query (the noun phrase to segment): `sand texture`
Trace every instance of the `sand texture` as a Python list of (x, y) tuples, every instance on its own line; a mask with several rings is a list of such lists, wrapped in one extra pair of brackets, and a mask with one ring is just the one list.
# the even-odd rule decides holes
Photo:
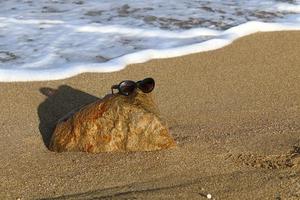
[[(38, 82), (14, 83), (0, 83), (0, 124), (0, 199), (187, 199), (206, 199), (205, 194), (210, 193), (214, 199), (300, 199), (300, 55), (300, 32), (283, 32), (260, 33), (245, 37), (224, 48), (213, 51), (170, 59), (154, 60), (146, 63), (129, 66), (120, 72), (100, 74), (92, 73), (80, 75), (66, 80)], [(170, 126), (170, 132), (178, 144), (177, 148), (160, 151), (148, 152), (91, 154), (76, 152), (57, 153), (49, 151), (46, 147), (57, 120), (75, 108), (94, 101), (110, 92), (110, 87), (124, 79), (140, 80), (146, 77), (153, 77), (156, 81), (156, 87), (152, 93), (159, 106), (160, 111)]]

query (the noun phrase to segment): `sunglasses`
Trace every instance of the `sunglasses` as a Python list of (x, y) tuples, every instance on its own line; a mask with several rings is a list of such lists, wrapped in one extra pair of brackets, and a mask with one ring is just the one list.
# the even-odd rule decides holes
[(113, 85), (111, 88), (112, 92), (112, 94), (114, 94), (113, 90), (116, 89), (118, 89), (119, 93), (125, 96), (128, 96), (133, 93), (137, 90), (137, 88), (141, 90), (141, 91), (145, 93), (149, 93), (153, 90), (155, 86), (155, 82), (153, 78), (146, 78), (143, 80), (135, 82), (130, 80), (125, 80), (121, 82), (117, 85)]

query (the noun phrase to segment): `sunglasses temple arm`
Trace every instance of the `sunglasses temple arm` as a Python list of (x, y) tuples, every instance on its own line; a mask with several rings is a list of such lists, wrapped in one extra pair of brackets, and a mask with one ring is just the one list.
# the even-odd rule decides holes
[(116, 89), (118, 89), (118, 85), (113, 85), (111, 88), (112, 94), (114, 94), (113, 90)]

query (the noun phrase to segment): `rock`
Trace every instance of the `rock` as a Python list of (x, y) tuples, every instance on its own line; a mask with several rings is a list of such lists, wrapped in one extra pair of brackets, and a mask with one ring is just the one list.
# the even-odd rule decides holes
[(73, 113), (59, 121), (55, 129), (50, 142), (49, 149), (56, 152), (69, 151), (81, 151), (93, 153), (121, 151), (150, 151), (164, 149), (176, 146), (174, 139), (170, 135), (169, 130), (165, 122), (159, 114), (158, 109), (150, 94), (146, 94), (139, 91), (137, 93), (127, 97), (120, 94), (108, 95), (102, 99), (88, 105), (82, 108), (77, 112)]

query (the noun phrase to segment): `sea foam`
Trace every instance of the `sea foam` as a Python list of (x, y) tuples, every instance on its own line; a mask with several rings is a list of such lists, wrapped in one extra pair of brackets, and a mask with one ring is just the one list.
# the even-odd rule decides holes
[(81, 1), (71, 1), (45, 0), (38, 3), (31, 1), (25, 1), (21, 3), (12, 0), (0, 4), (4, 4), (0, 9), (0, 82), (21, 81), (55, 80), (70, 77), (85, 72), (111, 72), (124, 69), (129, 64), (140, 63), (157, 58), (168, 58), (217, 49), (226, 46), (241, 37), (257, 32), (292, 30), (300, 30), (299, 0), (292, 3), (283, 3), (276, 1), (207, 1), (175, 1), (171, 4), (161, 0), (157, 0), (150, 4), (145, 1)]

